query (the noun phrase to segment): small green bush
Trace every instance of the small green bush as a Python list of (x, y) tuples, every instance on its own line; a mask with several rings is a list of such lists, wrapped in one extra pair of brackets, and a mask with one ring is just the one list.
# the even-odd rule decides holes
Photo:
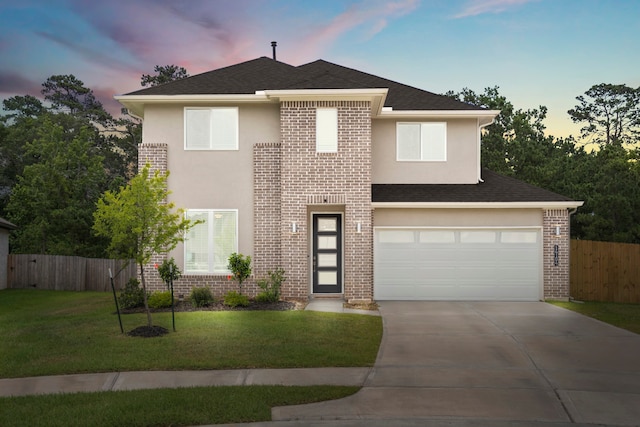
[(123, 290), (118, 298), (118, 302), (120, 307), (124, 309), (131, 309), (144, 306), (144, 294), (143, 290), (140, 286), (140, 282), (135, 278), (131, 278), (127, 283), (124, 290)]
[(268, 271), (269, 279), (261, 279), (257, 281), (257, 285), (264, 291), (256, 296), (256, 301), (261, 302), (277, 302), (280, 298), (280, 289), (282, 284), (286, 279), (284, 275), (284, 270), (281, 268), (277, 268), (275, 272), (271, 271)]
[(160, 266), (157, 267), (159, 275), (163, 281), (167, 286), (168, 290), (171, 279), (174, 281), (179, 280), (182, 274), (180, 270), (176, 264), (173, 257), (168, 260), (165, 259)]
[(232, 272), (232, 276), (234, 280), (238, 281), (239, 291), (241, 294), (242, 290), (242, 285), (245, 280), (250, 276), (252, 271), (251, 266), (251, 257), (236, 253), (232, 253), (228, 260), (228, 269)]
[(247, 296), (243, 295), (238, 292), (234, 291), (229, 291), (226, 295), (225, 293), (223, 304), (230, 307), (234, 307), (241, 306), (245, 307), (249, 305), (249, 300)]
[(154, 309), (165, 308), (171, 307), (172, 303), (171, 298), (171, 292), (167, 291), (161, 292), (155, 292), (148, 296), (148, 303), (149, 307)]
[(196, 307), (204, 307), (209, 305), (214, 302), (214, 298), (209, 288), (193, 288), (190, 295), (189, 299), (190, 299), (192, 305)]

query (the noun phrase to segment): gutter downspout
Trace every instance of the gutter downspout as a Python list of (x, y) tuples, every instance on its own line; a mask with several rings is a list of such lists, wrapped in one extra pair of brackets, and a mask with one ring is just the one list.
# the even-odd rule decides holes
[[(484, 182), (481, 176), (481, 134), (482, 128), (483, 128), (492, 124), (495, 123), (495, 117), (493, 117), (490, 122), (487, 123), (482, 125), (478, 125), (478, 156), (477, 154), (478, 162), (478, 180), (481, 184), (482, 183)], [(479, 119), (477, 119), (478, 124), (479, 123)]]

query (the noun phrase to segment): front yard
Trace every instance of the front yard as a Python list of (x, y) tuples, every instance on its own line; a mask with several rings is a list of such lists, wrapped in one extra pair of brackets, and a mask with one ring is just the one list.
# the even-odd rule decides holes
[[(381, 317), (358, 315), (296, 311), (240, 311), (232, 312), (210, 311), (176, 313), (176, 331), (155, 339), (121, 335), (112, 295), (108, 293), (25, 290), (2, 290), (0, 294), (0, 332), (3, 343), (0, 347), (0, 378), (99, 372), (145, 370), (173, 370), (373, 366), (382, 335)], [(358, 387), (328, 387), (243, 386), (130, 391), (0, 398), (0, 426), (57, 425), (135, 426), (186, 425), (269, 421), (271, 407), (298, 404), (344, 397), (357, 391)], [(145, 314), (130, 314), (122, 316), (125, 332), (147, 323)], [(171, 313), (154, 313), (154, 324), (172, 330)]]
[[(121, 334), (111, 293), (38, 291), (34, 290), (2, 290), (0, 294), (0, 332), (3, 344), (0, 348), (0, 378), (112, 371), (319, 367), (373, 366), (382, 335), (382, 323), (380, 317), (303, 311), (203, 312), (176, 312), (176, 331), (159, 338), (136, 338)], [(122, 316), (125, 332), (146, 323), (145, 314), (131, 314)], [(171, 330), (171, 313), (154, 313), (154, 323)]]

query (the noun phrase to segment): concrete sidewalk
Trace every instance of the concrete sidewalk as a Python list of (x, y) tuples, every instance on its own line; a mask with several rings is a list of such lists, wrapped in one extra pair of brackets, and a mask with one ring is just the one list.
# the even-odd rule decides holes
[(0, 379), (0, 397), (42, 394), (133, 390), (144, 389), (213, 386), (274, 385), (293, 385), (297, 386), (324, 385), (363, 386), (372, 368), (303, 368), (301, 369), (260, 369), (197, 371), (144, 371), (86, 374)]

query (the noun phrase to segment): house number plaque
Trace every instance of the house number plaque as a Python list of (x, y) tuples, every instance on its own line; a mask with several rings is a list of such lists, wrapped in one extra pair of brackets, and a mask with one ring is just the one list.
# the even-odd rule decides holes
[(556, 243), (556, 245), (554, 245), (554, 266), (558, 266), (559, 264), (559, 247)]

